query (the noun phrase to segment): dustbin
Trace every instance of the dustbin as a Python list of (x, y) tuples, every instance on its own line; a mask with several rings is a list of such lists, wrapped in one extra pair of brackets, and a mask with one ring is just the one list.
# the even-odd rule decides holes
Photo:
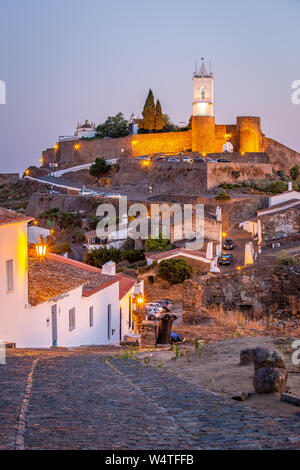
[(170, 340), (172, 327), (172, 322), (178, 318), (174, 315), (170, 314), (165, 314), (159, 321), (159, 332), (157, 342), (159, 344), (170, 344)]

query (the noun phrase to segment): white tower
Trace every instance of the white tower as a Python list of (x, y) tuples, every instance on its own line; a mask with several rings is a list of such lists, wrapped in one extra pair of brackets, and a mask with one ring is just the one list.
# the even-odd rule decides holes
[(214, 78), (212, 72), (208, 73), (202, 58), (202, 63), (199, 72), (197, 70), (197, 66), (193, 76), (193, 116), (213, 116), (213, 84)]

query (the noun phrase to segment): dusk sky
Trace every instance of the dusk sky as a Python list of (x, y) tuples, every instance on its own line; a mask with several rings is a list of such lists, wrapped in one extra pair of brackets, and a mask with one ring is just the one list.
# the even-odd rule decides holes
[(77, 122), (88, 119), (99, 123), (120, 111), (128, 118), (133, 111), (140, 115), (149, 87), (161, 102), (163, 109), (175, 123), (188, 120), (192, 112), (192, 79), (196, 58), (205, 57), (208, 65), (211, 59), (215, 80), (215, 118), (217, 124), (234, 123), (237, 115), (256, 115), (262, 117), (262, 130), (268, 136), (300, 151), (299, 123), (300, 105), (291, 104), (291, 85), (294, 80), (300, 80), (300, 0), (226, 0), (151, 0), (110, 0), (0, 0), (0, 80), (5, 81), (7, 89), (7, 105), (0, 105), (0, 140), (1, 172), (10, 171), (22, 172), (29, 164), (38, 165), (42, 150), (53, 146), (59, 135), (73, 135)]

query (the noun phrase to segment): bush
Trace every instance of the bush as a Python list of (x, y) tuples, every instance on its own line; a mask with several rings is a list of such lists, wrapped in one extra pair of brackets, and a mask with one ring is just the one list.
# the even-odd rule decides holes
[(144, 254), (144, 250), (122, 250), (118, 249), (111, 247), (113, 248), (101, 248), (93, 250), (85, 255), (85, 262), (90, 265), (100, 268), (102, 267), (102, 265), (109, 261), (113, 261), (118, 264), (121, 261), (126, 260), (131, 264), (142, 261), (144, 262), (145, 258)]
[(188, 264), (186, 260), (180, 259), (171, 259), (167, 260), (163, 260), (159, 265), (158, 270), (158, 274), (161, 278), (166, 280), (172, 284), (176, 284), (181, 283), (190, 278), (193, 273), (192, 267)]
[(159, 235), (159, 238), (151, 238), (151, 235), (145, 242), (145, 247), (146, 251), (162, 251), (166, 249), (169, 245), (170, 244), (170, 240), (166, 238), (163, 238), (163, 234), (161, 232)]
[(95, 177), (98, 178), (103, 175), (107, 173), (110, 169), (111, 167), (106, 161), (104, 158), (96, 158), (95, 163), (92, 165), (91, 166), (89, 171), (90, 175)]
[(280, 253), (277, 258), (277, 262), (279, 265), (292, 266), (296, 265), (297, 263), (297, 261), (285, 251), (280, 252)]
[(292, 180), (296, 181), (299, 175), (299, 167), (297, 164), (293, 166), (290, 170), (290, 175)]
[(230, 200), (231, 197), (230, 196), (225, 190), (224, 188), (215, 198), (217, 200)]
[(57, 243), (50, 245), (49, 250), (51, 253), (60, 254), (69, 253), (71, 252), (71, 248), (69, 243), (67, 242), (60, 242), (58, 243)]

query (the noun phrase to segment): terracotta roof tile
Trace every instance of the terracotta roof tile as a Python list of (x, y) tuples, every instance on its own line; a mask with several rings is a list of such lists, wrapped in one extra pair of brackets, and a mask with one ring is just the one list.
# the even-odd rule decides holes
[(66, 293), (80, 286), (83, 286), (83, 296), (89, 296), (119, 281), (116, 276), (103, 275), (100, 269), (70, 259), (64, 258), (58, 255), (49, 254), (44, 261), (37, 263), (29, 267), (28, 281), (29, 285), (29, 301), (31, 305), (36, 305)]
[(116, 276), (119, 280), (119, 300), (121, 300), (132, 288), (136, 283), (137, 281), (137, 279), (127, 276), (123, 274), (117, 274)]
[(0, 207), (0, 225), (5, 225), (18, 222), (23, 222), (27, 221), (28, 222), (32, 220), (33, 220), (33, 218), (25, 216), (25, 215), (14, 211), (3, 208)]

